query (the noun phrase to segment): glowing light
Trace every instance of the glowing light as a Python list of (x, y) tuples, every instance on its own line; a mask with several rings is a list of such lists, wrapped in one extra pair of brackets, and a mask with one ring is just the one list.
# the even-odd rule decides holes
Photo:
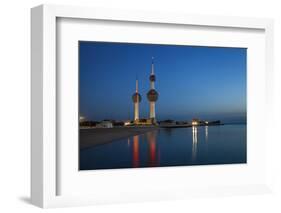
[(198, 122), (196, 121), (192, 121), (192, 125), (194, 126), (198, 125)]
[(131, 122), (129, 121), (127, 121), (123, 123), (125, 124), (123, 125), (127, 126), (131, 124)]

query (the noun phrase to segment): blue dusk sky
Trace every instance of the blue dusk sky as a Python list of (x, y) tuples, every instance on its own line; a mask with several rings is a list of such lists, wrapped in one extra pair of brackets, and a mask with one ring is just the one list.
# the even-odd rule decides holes
[(139, 92), (142, 96), (142, 100), (140, 104), (140, 118), (149, 118), (149, 103), (145, 94), (150, 90), (149, 77), (151, 70), (151, 58), (154, 57), (154, 62), (156, 79), (155, 87), (159, 94), (159, 98), (156, 104), (156, 120), (170, 119), (179, 120), (189, 120), (196, 118), (210, 120), (221, 120), (224, 122), (242, 122), (246, 121), (246, 71), (247, 49), (243, 48), (233, 48), (211, 47), (167, 45), (100, 42), (93, 42), (79, 41), (79, 99), (80, 115), (85, 117), (89, 120), (100, 120), (107, 119), (122, 120), (133, 119), (133, 108), (132, 95), (135, 91), (135, 82), (137, 77), (139, 82)]

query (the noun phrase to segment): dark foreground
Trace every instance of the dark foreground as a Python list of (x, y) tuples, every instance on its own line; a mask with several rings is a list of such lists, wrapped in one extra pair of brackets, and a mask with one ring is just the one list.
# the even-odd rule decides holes
[[(202, 165), (243, 163), (247, 163), (246, 125), (220, 125), (218, 126), (202, 126), (187, 128), (166, 128), (146, 129), (142, 128), (138, 129), (131, 129), (130, 136), (125, 137), (121, 137), (125, 135), (124, 131), (111, 129), (111, 132), (104, 137), (101, 131), (109, 131), (109, 129), (99, 130), (97, 135), (93, 137), (85, 132), (84, 137), (99, 139), (99, 146), (90, 146), (86, 149), (80, 149), (80, 159), (79, 166), (80, 170), (110, 169), (123, 168), (155, 167), (172, 166)], [(120, 139), (113, 140), (112, 142), (103, 142), (118, 135)], [(92, 142), (88, 145), (96, 144), (96, 142)]]

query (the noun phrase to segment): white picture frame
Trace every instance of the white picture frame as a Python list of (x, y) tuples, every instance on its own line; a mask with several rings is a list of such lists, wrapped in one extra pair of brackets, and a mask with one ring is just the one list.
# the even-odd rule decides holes
[[(173, 199), (189, 197), (237, 194), (246, 194), (270, 192), (270, 183), (267, 178), (263, 179), (257, 183), (253, 184), (243, 183), (233, 183), (233, 185), (224, 185), (206, 188), (197, 186), (188, 190), (184, 186), (183, 189), (171, 186), (158, 191), (155, 187), (155, 192), (151, 193), (135, 194), (131, 191), (124, 191), (127, 195), (121, 196), (117, 193), (110, 193), (110, 189), (102, 195), (98, 195), (92, 196), (87, 194), (83, 195), (58, 195), (58, 175), (61, 169), (58, 165), (59, 156), (57, 142), (58, 137), (57, 126), (57, 90), (59, 82), (57, 79), (57, 50), (58, 46), (57, 41), (57, 22), (59, 18), (70, 19), (96, 20), (141, 23), (152, 23), (156, 25), (179, 26), (194, 26), (220, 28), (229, 29), (247, 29), (260, 30), (264, 31), (265, 50), (264, 54), (265, 66), (263, 69), (267, 77), (263, 79), (265, 86), (263, 91), (266, 96), (265, 111), (265, 124), (266, 128), (263, 145), (270, 146), (268, 124), (271, 118), (271, 110), (273, 106), (273, 99), (271, 94), (273, 90), (273, 21), (270, 19), (266, 19), (231, 17), (223, 17), (196, 15), (158, 13), (139, 11), (129, 11), (68, 6), (42, 5), (31, 9), (31, 24), (32, 28), (31, 32), (32, 80), (32, 101), (31, 105), (32, 109), (31, 128), (31, 199), (32, 203), (43, 208), (64, 206), (87, 205), (102, 203), (107, 203), (149, 200)], [(270, 177), (268, 162), (265, 162), (265, 168), (259, 172), (263, 172), (266, 177)], [(162, 168), (160, 173), (167, 174), (174, 172), (173, 169), (168, 169)], [(152, 168), (149, 172), (155, 174)], [(137, 175), (142, 175), (144, 170)], [(228, 170), (234, 169), (230, 166)], [(109, 172), (107, 175), (114, 175)], [(94, 175), (102, 175), (97, 173)]]

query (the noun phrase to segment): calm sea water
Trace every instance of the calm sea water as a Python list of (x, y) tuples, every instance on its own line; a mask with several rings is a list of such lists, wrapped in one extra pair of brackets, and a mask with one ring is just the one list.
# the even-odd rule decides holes
[(207, 126), (187, 128), (167, 129), (161, 129), (146, 133), (142, 135), (134, 136), (102, 145), (86, 149), (80, 150), (80, 170), (106, 169), (123, 168), (151, 167), (164, 166), (178, 166), (195, 165), (218, 164), (246, 163), (246, 125), (222, 125), (220, 126)]

